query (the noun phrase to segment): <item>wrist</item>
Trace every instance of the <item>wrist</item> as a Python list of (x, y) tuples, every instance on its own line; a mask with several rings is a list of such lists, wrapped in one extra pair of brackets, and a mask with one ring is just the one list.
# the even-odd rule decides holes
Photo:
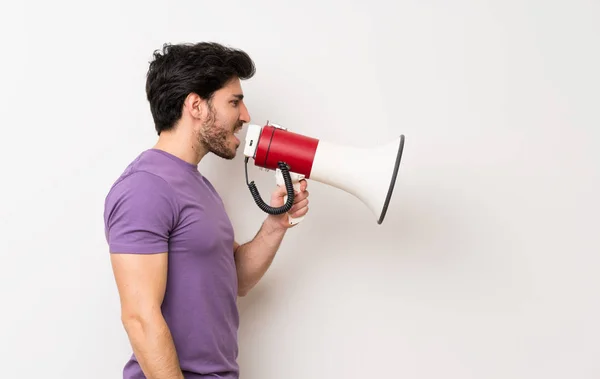
[(288, 230), (287, 229), (283, 223), (282, 221), (282, 217), (287, 217), (287, 214), (283, 215), (268, 215), (264, 222), (264, 226), (267, 232), (270, 233), (284, 233)]

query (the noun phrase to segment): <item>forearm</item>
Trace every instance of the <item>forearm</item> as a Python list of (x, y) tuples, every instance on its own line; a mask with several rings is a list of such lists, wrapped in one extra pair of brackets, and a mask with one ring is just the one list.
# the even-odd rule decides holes
[(141, 367), (143, 372), (148, 379), (184, 379), (178, 360), (171, 333), (160, 311), (157, 311), (148, 316), (135, 316), (124, 318), (123, 322), (135, 355)]
[(235, 252), (238, 280), (238, 286), (239, 294), (243, 296), (258, 283), (270, 266), (280, 246), (282, 240), (287, 230), (281, 227), (278, 222), (274, 221), (269, 217), (267, 218), (254, 238), (249, 242), (239, 246)]

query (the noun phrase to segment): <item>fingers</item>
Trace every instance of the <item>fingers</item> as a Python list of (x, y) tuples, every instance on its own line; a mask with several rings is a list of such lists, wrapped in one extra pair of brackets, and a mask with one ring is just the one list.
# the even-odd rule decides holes
[(308, 207), (304, 207), (296, 211), (288, 212), (289, 215), (293, 218), (299, 218), (306, 215), (308, 211), (309, 208)]
[(308, 199), (309, 193), (307, 190), (307, 182), (304, 178), (300, 182), (300, 190), (295, 193), (294, 204), (288, 213), (292, 218), (299, 218), (307, 214), (309, 208), (308, 207), (309, 201)]
[(294, 199), (294, 203), (300, 202), (301, 201), (307, 198), (309, 194), (309, 192), (305, 190), (306, 191), (299, 192), (295, 192)]
[(305, 179), (301, 179), (299, 183), (300, 183), (300, 192), (302, 192), (306, 191), (307, 185), (307, 181)]
[(309, 199), (308, 198), (309, 193), (306, 190), (296, 194), (294, 200), (294, 204), (288, 212), (292, 217), (298, 217), (302, 216), (306, 214), (308, 210)]
[(304, 198), (304, 199), (297, 201), (295, 201), (293, 207), (287, 212), (293, 216), (297, 212), (308, 208), (308, 204), (309, 202), (308, 198)]

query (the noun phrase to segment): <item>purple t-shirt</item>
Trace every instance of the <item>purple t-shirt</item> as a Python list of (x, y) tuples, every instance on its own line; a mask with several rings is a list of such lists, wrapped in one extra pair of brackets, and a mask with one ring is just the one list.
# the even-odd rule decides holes
[[(106, 198), (104, 217), (107, 240), (111, 253), (149, 254), (168, 252), (168, 276), (162, 311), (173, 337), (181, 367), (186, 378), (204, 378), (207, 374), (220, 378), (238, 378), (237, 357), (238, 353), (237, 336), (238, 327), (237, 292), (237, 277), (233, 252), (234, 238), (233, 229), (221, 199), (211, 184), (198, 170), (196, 166), (161, 150), (151, 149), (140, 154), (125, 170), (111, 188)], [(133, 353), (123, 370), (123, 379), (145, 378)]]

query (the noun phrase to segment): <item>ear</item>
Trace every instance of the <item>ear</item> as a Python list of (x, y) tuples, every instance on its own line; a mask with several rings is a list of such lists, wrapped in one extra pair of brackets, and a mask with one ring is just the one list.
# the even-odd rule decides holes
[(206, 101), (196, 94), (191, 92), (186, 98), (184, 105), (184, 111), (189, 113), (192, 118), (199, 119), (206, 115), (207, 111), (206, 106)]

